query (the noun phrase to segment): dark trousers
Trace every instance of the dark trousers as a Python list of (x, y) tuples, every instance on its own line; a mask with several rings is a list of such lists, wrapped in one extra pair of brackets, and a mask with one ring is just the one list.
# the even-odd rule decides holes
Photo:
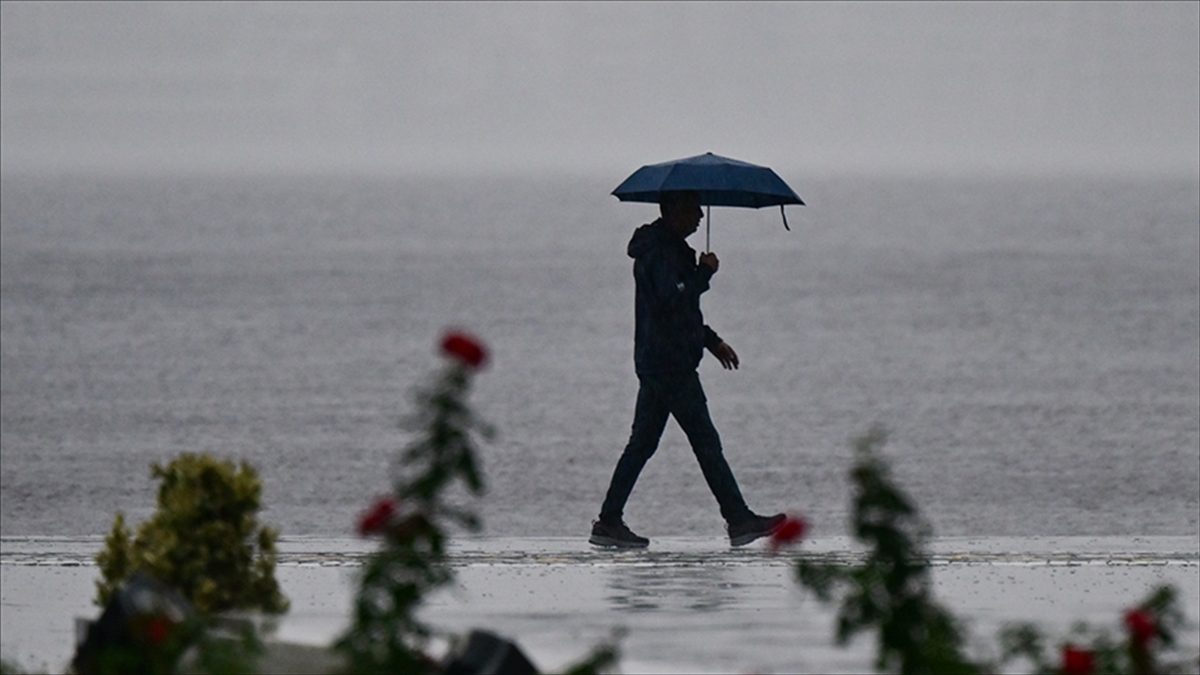
[(657, 448), (669, 416), (674, 417), (688, 438), (709, 487), (719, 503), (721, 514), (727, 522), (736, 522), (746, 518), (750, 513), (724, 455), (718, 433), (710, 417), (705, 396), (697, 372), (639, 376), (640, 384), (630, 439), (615, 468), (600, 514), (601, 521), (615, 523), (622, 518), (623, 510), (641, 471)]

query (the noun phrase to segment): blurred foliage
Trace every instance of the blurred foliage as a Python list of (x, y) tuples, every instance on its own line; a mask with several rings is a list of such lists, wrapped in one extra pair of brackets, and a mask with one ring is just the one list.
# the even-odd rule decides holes
[(208, 614), (232, 610), (260, 610), (271, 613), (285, 612), (288, 606), (275, 578), (277, 531), (258, 525), (257, 514), (260, 508), (261, 483), (255, 470), (243, 461), (239, 467), (206, 454), (184, 454), (166, 465), (152, 464), (152, 476), (160, 480), (157, 508), (152, 517), (138, 528), (136, 536), (132, 538), (122, 513), (118, 513), (102, 551), (95, 557), (103, 578), (97, 582), (96, 605), (103, 607), (129, 576), (138, 570), (179, 590), (201, 613)]
[(491, 437), (491, 428), (474, 416), (466, 402), (474, 366), (454, 358), (430, 385), (417, 390), (417, 413), (405, 422), (417, 436), (401, 453), (401, 466), (390, 497), (381, 501), (359, 527), (364, 535), (383, 535), (383, 546), (365, 562), (349, 628), (334, 645), (346, 656), (353, 673), (416, 673), (437, 671), (437, 665), (424, 652), (431, 630), (414, 615), (423, 599), (431, 591), (449, 582), (454, 577), (446, 556), (447, 530), (453, 523), (475, 531), (480, 523), (472, 511), (446, 503), (445, 493), (457, 483), (476, 496), (484, 491), (484, 480), (478, 464), (475, 436)]
[(798, 581), (824, 603), (840, 601), (836, 632), (837, 643), (843, 645), (862, 632), (872, 630), (876, 633), (876, 671), (908, 675), (993, 673), (1022, 659), (1036, 672), (1066, 675), (1144, 675), (1200, 672), (1200, 658), (1181, 659), (1172, 653), (1176, 634), (1185, 623), (1175, 589), (1166, 585), (1155, 589), (1145, 600), (1125, 612), (1126, 635), (1120, 640), (1102, 632), (1094, 633), (1081, 623), (1072, 635), (1056, 641), (1057, 657), (1047, 654), (1048, 640), (1033, 623), (1010, 624), (1000, 632), (1000, 664), (970, 659), (965, 652), (966, 635), (957, 618), (933, 599), (925, 542), (932, 533), (912, 501), (891, 478), (889, 468), (879, 454), (887, 434), (877, 426), (853, 441), (856, 459), (850, 473), (854, 491), (851, 525), (854, 538), (869, 548), (864, 564), (850, 567), (798, 559), (795, 569)]
[(991, 670), (985, 665), (973, 663), (963, 654), (964, 635), (955, 617), (933, 599), (927, 561), (921, 545), (930, 532), (910, 498), (893, 482), (887, 467), (877, 452), (886, 441), (886, 433), (877, 427), (853, 441), (857, 458), (850, 475), (855, 491), (852, 513), (852, 527), (855, 538), (870, 547), (864, 564), (850, 568), (800, 559), (795, 567), (799, 582), (828, 603), (843, 589), (835, 639), (843, 646), (858, 633), (872, 629), (877, 632), (876, 670), (902, 673), (975, 674)]
[[(1017, 623), (1006, 626), (999, 635), (1003, 665), (1022, 659), (1038, 673), (1089, 673), (1093, 675), (1182, 675), (1200, 672), (1200, 658), (1193, 656), (1190, 660), (1177, 653), (1176, 635), (1186, 624), (1176, 589), (1164, 585), (1153, 589), (1144, 600), (1126, 612), (1127, 623), (1130, 616), (1136, 612), (1149, 621), (1150, 633), (1140, 635), (1127, 627), (1124, 637), (1115, 637), (1103, 630), (1096, 630), (1084, 623), (1077, 624), (1071, 634), (1055, 640), (1058, 655), (1047, 654), (1048, 640), (1034, 623)], [(1090, 668), (1072, 668), (1067, 652), (1072, 652), (1075, 657), (1083, 656), (1082, 663), (1090, 663)]]
[(195, 615), (180, 624), (172, 626), (169, 636), (161, 641), (146, 641), (143, 637), (131, 643), (102, 645), (92, 659), (74, 662), (72, 672), (82, 675), (128, 675), (132, 673), (147, 675), (224, 675), (254, 673), (259, 672), (260, 660), (264, 652), (263, 642), (251, 624), (236, 628), (217, 618)]
[[(476, 416), (467, 402), (472, 379), (488, 359), (485, 347), (468, 334), (448, 333), (442, 341), (442, 353), (449, 358), (446, 367), (415, 392), (416, 412), (405, 419), (404, 426), (414, 434), (414, 440), (401, 451), (399, 468), (391, 493), (366, 510), (357, 527), (363, 536), (381, 536), (383, 546), (365, 562), (351, 624), (334, 646), (347, 657), (349, 670), (354, 673), (437, 673), (443, 666), (427, 656), (426, 648), (433, 631), (415, 616), (425, 596), (453, 579), (446, 550), (449, 529), (455, 525), (472, 532), (480, 528), (480, 520), (471, 510), (449, 502), (446, 495), (457, 486), (476, 496), (485, 492), (485, 480), (478, 460), (477, 439), (491, 440), (495, 430)], [(616, 664), (618, 633), (566, 670), (574, 675), (588, 675), (609, 670)]]

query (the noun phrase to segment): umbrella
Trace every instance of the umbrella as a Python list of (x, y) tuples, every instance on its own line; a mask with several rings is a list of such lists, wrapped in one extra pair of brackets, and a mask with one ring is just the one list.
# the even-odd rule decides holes
[[(632, 174), (611, 193), (621, 201), (659, 203), (663, 192), (692, 191), (698, 193), (701, 203), (706, 206), (730, 206), (754, 208), (779, 205), (785, 228), (789, 229), (783, 208), (785, 204), (805, 205), (799, 196), (770, 168), (708, 153), (701, 155), (643, 166)], [(706, 215), (706, 250), (710, 232), (710, 218)]]

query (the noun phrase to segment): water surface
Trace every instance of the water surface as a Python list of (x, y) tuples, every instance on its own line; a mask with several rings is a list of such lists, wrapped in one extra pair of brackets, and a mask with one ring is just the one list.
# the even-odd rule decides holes
[[(155, 493), (148, 466), (188, 450), (251, 461), (264, 478), (264, 518), (288, 535), (349, 536), (358, 512), (387, 487), (390, 460), (408, 437), (396, 424), (411, 408), (411, 390), (439, 367), (434, 343), (447, 325), (479, 333), (493, 351), (492, 365), (478, 377), (472, 400), (500, 434), (483, 452), (490, 492), (478, 504), (490, 535), (585, 535), (633, 419), (632, 278), (624, 247), (634, 227), (654, 218), (654, 206), (621, 204), (607, 194), (621, 177), (528, 179), (515, 177), (5, 177), (0, 211), (1, 521), (3, 535), (98, 535), (121, 509), (136, 521), (152, 512)], [(1197, 535), (1200, 500), (1200, 191), (1194, 179), (1041, 178), (949, 179), (794, 176), (791, 181), (810, 206), (789, 212), (793, 232), (784, 232), (777, 210), (714, 209), (712, 242), (723, 263), (703, 304), (708, 322), (741, 354), (742, 369), (728, 374), (710, 359), (700, 372), (731, 463), (753, 509), (803, 512), (818, 536), (844, 534), (851, 438), (878, 421), (892, 430), (887, 456), (940, 535)], [(722, 523), (683, 435), (672, 424), (632, 496), (626, 519), (646, 536), (721, 536)]]

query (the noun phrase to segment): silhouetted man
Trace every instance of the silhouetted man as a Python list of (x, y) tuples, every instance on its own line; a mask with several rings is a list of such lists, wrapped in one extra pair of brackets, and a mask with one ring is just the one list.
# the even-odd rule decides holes
[(700, 308), (700, 295), (710, 288), (710, 280), (720, 266), (714, 253), (702, 253), (699, 258), (685, 240), (697, 230), (702, 214), (696, 192), (665, 193), (660, 205), (661, 218), (636, 230), (628, 246), (628, 255), (634, 259), (635, 297), (635, 364), (639, 388), (630, 439), (615, 468), (598, 520), (594, 523), (590, 541), (594, 545), (628, 548), (648, 547), (649, 540), (634, 533), (623, 523), (623, 510), (640, 473), (657, 448), (669, 416), (673, 416), (687, 436), (708, 485), (717, 500), (733, 546), (741, 546), (774, 532), (785, 519), (784, 513), (769, 517), (756, 515), (748, 508), (725, 458), (718, 433), (711, 420), (697, 370), (705, 348), (713, 354), (727, 371), (739, 367), (738, 354), (705, 323)]

